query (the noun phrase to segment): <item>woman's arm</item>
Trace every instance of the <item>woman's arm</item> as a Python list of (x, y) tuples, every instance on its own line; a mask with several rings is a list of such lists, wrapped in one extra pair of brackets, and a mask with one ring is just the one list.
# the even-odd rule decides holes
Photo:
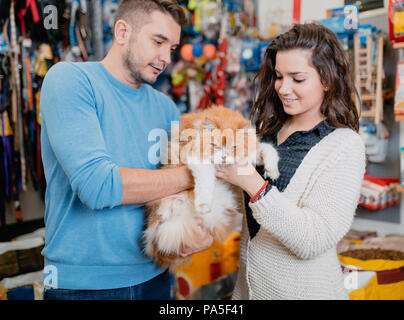
[[(365, 150), (362, 142), (359, 137), (344, 146), (343, 153), (333, 166), (329, 166), (316, 180), (306, 199), (302, 202), (302, 206), (297, 206), (274, 186), (263, 198), (249, 204), (254, 217), (261, 227), (274, 236), (296, 255), (302, 259), (310, 259), (323, 253), (337, 244), (350, 228), (358, 202), (366, 164)], [(219, 170), (217, 177), (239, 186), (252, 196), (259, 190), (264, 181), (259, 179), (256, 170), (248, 176), (237, 175), (238, 167), (234, 165)]]
[(357, 207), (366, 164), (365, 152), (362, 141), (345, 146), (340, 158), (333, 166), (329, 166), (316, 180), (306, 199), (302, 203), (301, 207), (294, 204), (282, 193), (273, 187), (262, 199), (250, 204), (254, 217), (265, 230), (273, 235), (297, 256), (302, 259), (310, 259), (320, 255), (336, 245), (350, 228)]

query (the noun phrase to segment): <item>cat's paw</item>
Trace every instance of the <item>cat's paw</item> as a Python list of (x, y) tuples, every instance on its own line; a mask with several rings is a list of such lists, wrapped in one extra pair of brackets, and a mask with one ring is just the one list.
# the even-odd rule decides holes
[(195, 204), (195, 208), (198, 214), (206, 214), (210, 212), (211, 212), (211, 206), (205, 203), (201, 203), (199, 204)]
[(190, 156), (188, 156), (186, 162), (187, 167), (192, 171), (194, 171), (200, 168), (201, 162), (201, 160), (196, 157)]
[(275, 167), (269, 167), (271, 168), (265, 167), (264, 177), (265, 179), (270, 178), (273, 180), (276, 180), (280, 175), (280, 173), (277, 166), (273, 166)]

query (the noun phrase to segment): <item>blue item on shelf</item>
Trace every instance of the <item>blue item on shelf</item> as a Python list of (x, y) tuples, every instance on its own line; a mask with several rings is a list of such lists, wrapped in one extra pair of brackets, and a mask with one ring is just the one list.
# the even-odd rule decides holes
[(194, 57), (198, 58), (202, 56), (203, 54), (203, 46), (199, 43), (195, 43), (192, 48), (192, 53)]
[(377, 33), (378, 31), (376, 27), (372, 25), (368, 24), (363, 24), (365, 25), (359, 25), (358, 28), (357, 33), (360, 37), (360, 44), (363, 46), (367, 45), (366, 44), (366, 37), (368, 36), (372, 36), (372, 35)]
[(234, 13), (238, 12), (242, 12), (243, 8), (243, 4), (242, 0), (224, 0), (224, 5), (227, 9), (228, 12), (232, 12)]
[[(337, 34), (351, 34), (355, 33), (356, 29), (352, 28), (351, 24), (346, 22), (353, 22), (350, 20), (354, 19), (356, 23), (353, 25), (357, 25), (358, 17), (354, 17), (349, 15), (353, 14), (352, 10), (345, 10), (349, 6), (337, 7), (339, 8), (330, 9), (331, 17), (326, 19), (319, 20), (319, 24), (323, 25)], [(359, 13), (358, 5), (350, 5), (350, 7), (356, 7), (356, 12)]]
[(259, 40), (255, 39), (243, 39), (240, 60), (240, 65), (244, 66), (245, 71), (256, 71), (259, 69), (260, 61), (260, 57)]

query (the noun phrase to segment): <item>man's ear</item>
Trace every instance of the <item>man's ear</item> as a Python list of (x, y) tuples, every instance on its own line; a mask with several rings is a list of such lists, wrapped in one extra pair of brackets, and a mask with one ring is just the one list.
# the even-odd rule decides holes
[(129, 40), (131, 36), (132, 30), (132, 28), (129, 23), (122, 19), (121, 19), (116, 22), (114, 29), (114, 41), (121, 45), (126, 44)]

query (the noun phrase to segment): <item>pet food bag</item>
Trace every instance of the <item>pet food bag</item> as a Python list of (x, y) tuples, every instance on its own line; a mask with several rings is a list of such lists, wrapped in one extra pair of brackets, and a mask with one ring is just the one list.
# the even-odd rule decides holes
[(361, 231), (353, 229), (350, 229), (344, 238), (356, 245), (362, 244), (361, 243), (365, 240), (371, 238), (377, 237), (377, 232), (375, 231)]
[(240, 241), (240, 231), (233, 231), (223, 243), (221, 243), (214, 241), (211, 247), (204, 251), (197, 253), (192, 256), (192, 260), (189, 265), (178, 267), (175, 272), (176, 286), (176, 299), (181, 300), (189, 298), (201, 287), (212, 283), (221, 277), (232, 273), (238, 270)]
[(357, 288), (354, 288), (349, 292), (350, 300), (404, 300), (404, 253), (402, 244), (404, 240), (403, 236), (396, 237), (376, 238), (372, 238), (365, 240), (359, 245), (351, 248), (347, 251), (339, 253), (338, 256), (344, 270), (350, 272), (354, 272), (358, 281), (356, 281)]

